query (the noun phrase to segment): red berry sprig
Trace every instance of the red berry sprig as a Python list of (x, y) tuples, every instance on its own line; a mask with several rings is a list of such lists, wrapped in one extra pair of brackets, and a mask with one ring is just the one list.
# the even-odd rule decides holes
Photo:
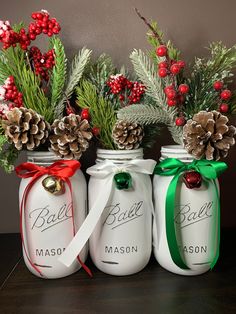
[(137, 81), (132, 82), (125, 77), (121, 74), (116, 74), (118, 75), (111, 75), (108, 81), (107, 80), (107, 84), (110, 88), (110, 92), (115, 95), (119, 95), (119, 101), (124, 102), (126, 97), (125, 96), (125, 95), (129, 95), (127, 97), (129, 101), (129, 104), (139, 103), (142, 96), (145, 92), (145, 86), (141, 83)]
[(11, 75), (5, 82), (5, 83), (2, 87), (4, 90), (5, 88), (5, 93), (2, 99), (10, 103), (9, 106), (12, 107), (22, 107), (23, 105), (23, 96), (21, 92), (19, 92), (15, 84), (13, 75), (12, 77)]
[(49, 72), (53, 67), (55, 64), (54, 54), (54, 50), (52, 49), (47, 52), (43, 54), (41, 52), (39, 48), (34, 46), (30, 48), (30, 59), (32, 60), (32, 64), (36, 75), (38, 75), (47, 82), (49, 79)]
[(50, 18), (49, 14), (46, 10), (42, 10), (39, 12), (33, 12), (31, 16), (36, 21), (30, 23), (28, 27), (28, 32), (23, 27), (18, 33), (13, 30), (9, 22), (10, 21), (0, 21), (0, 40), (3, 44), (3, 48), (6, 49), (12, 46), (15, 47), (18, 43), (23, 50), (27, 50), (32, 41), (36, 39), (36, 37), (42, 33), (50, 37), (54, 34), (58, 34), (61, 28), (59, 24), (55, 18)]
[(223, 82), (219, 81), (215, 81), (213, 84), (213, 88), (219, 93), (219, 111), (222, 113), (227, 113), (229, 110), (229, 105), (225, 102), (229, 101), (232, 96), (232, 92), (228, 89), (223, 89), (224, 85)]

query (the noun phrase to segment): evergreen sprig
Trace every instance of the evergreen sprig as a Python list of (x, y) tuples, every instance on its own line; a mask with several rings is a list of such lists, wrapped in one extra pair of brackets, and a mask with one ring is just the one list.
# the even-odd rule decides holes
[(64, 95), (60, 101), (59, 102), (55, 111), (55, 115), (60, 118), (63, 114), (65, 103), (72, 95), (73, 92), (75, 88), (79, 83), (79, 82), (83, 75), (85, 68), (88, 64), (92, 51), (84, 47), (81, 50), (74, 58), (71, 65), (71, 68), (66, 86), (64, 93)]
[[(171, 108), (166, 105), (166, 98), (164, 92), (163, 81), (157, 76), (155, 66), (147, 56), (140, 50), (134, 50), (130, 57), (134, 67), (134, 69), (138, 77), (144, 84), (146, 88), (146, 95), (150, 97), (153, 101), (154, 106), (157, 108), (156, 119), (159, 112), (160, 116), (160, 120), (164, 116), (169, 116), (169, 120), (167, 125), (169, 130), (171, 133), (172, 137), (177, 144), (182, 144), (182, 128), (175, 125), (176, 109)], [(150, 119), (148, 112), (146, 119)], [(170, 82), (166, 82), (167, 85)]]
[(80, 108), (88, 108), (90, 113), (91, 119), (91, 127), (97, 127), (100, 129), (100, 133), (99, 137), (102, 147), (108, 149), (114, 149), (116, 148), (112, 138), (112, 130), (114, 125), (116, 121), (116, 115), (114, 110), (110, 102), (102, 96), (98, 95), (96, 87), (90, 82), (84, 79), (76, 89), (77, 99), (77, 103)]
[(53, 68), (50, 79), (51, 94), (51, 98), (50, 101), (51, 105), (54, 109), (55, 110), (63, 94), (63, 89), (65, 84), (67, 71), (67, 61), (64, 47), (59, 37), (53, 36), (50, 40), (50, 49), (54, 49), (55, 59), (55, 65)]
[(8, 173), (12, 172), (14, 169), (14, 163), (17, 158), (19, 153), (12, 144), (9, 144), (7, 139), (5, 135), (1, 133), (0, 138), (0, 166)]

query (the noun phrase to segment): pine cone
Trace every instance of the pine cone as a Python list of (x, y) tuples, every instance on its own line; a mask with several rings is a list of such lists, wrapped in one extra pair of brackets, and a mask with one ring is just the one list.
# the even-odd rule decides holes
[(142, 141), (144, 135), (143, 128), (139, 125), (136, 123), (132, 123), (122, 120), (121, 120), (117, 122), (116, 123), (113, 129), (112, 134), (114, 142), (120, 150), (121, 149), (127, 149), (125, 150), (137, 149), (140, 145)]
[(56, 119), (52, 125), (52, 133), (49, 137), (51, 144), (51, 150), (59, 157), (67, 159), (79, 159), (84, 151), (88, 148), (89, 144), (88, 141), (92, 138), (92, 134), (89, 130), (90, 126), (86, 119), (83, 120), (82, 121), (80, 115), (70, 114), (69, 116), (65, 116), (60, 120)]
[(6, 116), (7, 120), (3, 120), (2, 125), (9, 142), (14, 143), (17, 150), (27, 149), (28, 150), (33, 150), (39, 146), (39, 145), (44, 144), (49, 135), (50, 127), (49, 123), (44, 120), (42, 116), (33, 110), (22, 107), (20, 108), (14, 108), (7, 113)]
[(208, 160), (218, 160), (222, 157), (226, 157), (228, 153), (229, 148), (235, 144), (235, 139), (232, 137), (236, 134), (236, 129), (233, 125), (228, 125), (228, 118), (219, 112), (215, 111), (209, 112), (205, 111), (201, 111), (194, 115), (192, 119), (188, 120), (186, 124), (183, 129), (183, 139), (184, 145), (188, 153), (192, 154), (196, 159), (206, 158)]

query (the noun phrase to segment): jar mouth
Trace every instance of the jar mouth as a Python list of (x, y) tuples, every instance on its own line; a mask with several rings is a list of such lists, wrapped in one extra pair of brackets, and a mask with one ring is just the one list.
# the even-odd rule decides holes
[(101, 161), (107, 159), (117, 161), (122, 161), (134, 159), (143, 158), (143, 149), (141, 148), (133, 150), (113, 150), (101, 149), (97, 149), (97, 161)]
[(180, 160), (184, 162), (190, 162), (194, 160), (194, 157), (187, 152), (185, 148), (181, 145), (167, 145), (161, 147), (161, 156), (160, 161), (161, 161), (167, 158), (175, 158)]
[(51, 163), (61, 159), (62, 158), (57, 157), (53, 152), (47, 151), (27, 151), (26, 153), (28, 162), (30, 162), (38, 164), (38, 165), (43, 164), (51, 164)]

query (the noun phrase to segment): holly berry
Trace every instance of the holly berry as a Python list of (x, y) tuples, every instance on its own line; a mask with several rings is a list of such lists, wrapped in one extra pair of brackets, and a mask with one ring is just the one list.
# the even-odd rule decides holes
[(169, 91), (174, 90), (174, 89), (173, 85), (168, 85), (170, 86), (166, 86), (164, 89), (164, 93), (167, 95)]
[(168, 70), (165, 68), (160, 68), (158, 71), (159, 76), (162, 78), (166, 77), (168, 74)]
[(222, 113), (227, 113), (229, 110), (229, 105), (225, 103), (222, 103), (219, 108), (219, 111)]
[(90, 116), (89, 109), (85, 108), (86, 109), (82, 109), (81, 114), (81, 119), (84, 120), (84, 119), (89, 120), (90, 118)]
[(186, 84), (180, 84), (178, 89), (181, 94), (187, 94), (189, 91), (189, 86)]
[(231, 91), (226, 89), (227, 90), (223, 90), (220, 95), (221, 99), (226, 100), (230, 99), (232, 95)]
[(176, 118), (175, 122), (176, 126), (181, 126), (185, 125), (186, 121), (184, 117), (180, 117)]
[(168, 68), (168, 63), (165, 61), (163, 61), (158, 64), (159, 69), (162, 68)]
[(171, 90), (169, 90), (166, 94), (166, 95), (168, 99), (173, 99), (171, 100), (176, 99), (177, 95), (176, 91), (173, 89)]
[(183, 176), (183, 180), (187, 188), (191, 189), (196, 188), (200, 188), (202, 183), (202, 178), (200, 173), (196, 171), (187, 171)]
[(216, 91), (218, 91), (222, 89), (223, 87), (223, 82), (219, 81), (215, 81), (217, 82), (214, 82), (213, 86)]
[(171, 107), (171, 106), (175, 106), (177, 104), (177, 100), (175, 99), (168, 99), (167, 101), (167, 105)]
[(119, 97), (120, 101), (124, 101), (125, 97), (123, 94), (120, 94)]
[(186, 64), (183, 60), (179, 60), (177, 63), (182, 70), (186, 65)]
[(182, 68), (178, 65), (180, 64), (174, 63), (170, 68), (170, 72), (175, 75), (179, 74), (179, 73), (181, 69)]
[(100, 133), (100, 128), (96, 127), (93, 127), (92, 130), (92, 132), (94, 136), (98, 136)]
[(165, 45), (159, 45), (161, 46), (157, 47), (156, 52), (157, 56), (162, 57), (166, 56), (167, 54), (168, 49), (167, 48)]

